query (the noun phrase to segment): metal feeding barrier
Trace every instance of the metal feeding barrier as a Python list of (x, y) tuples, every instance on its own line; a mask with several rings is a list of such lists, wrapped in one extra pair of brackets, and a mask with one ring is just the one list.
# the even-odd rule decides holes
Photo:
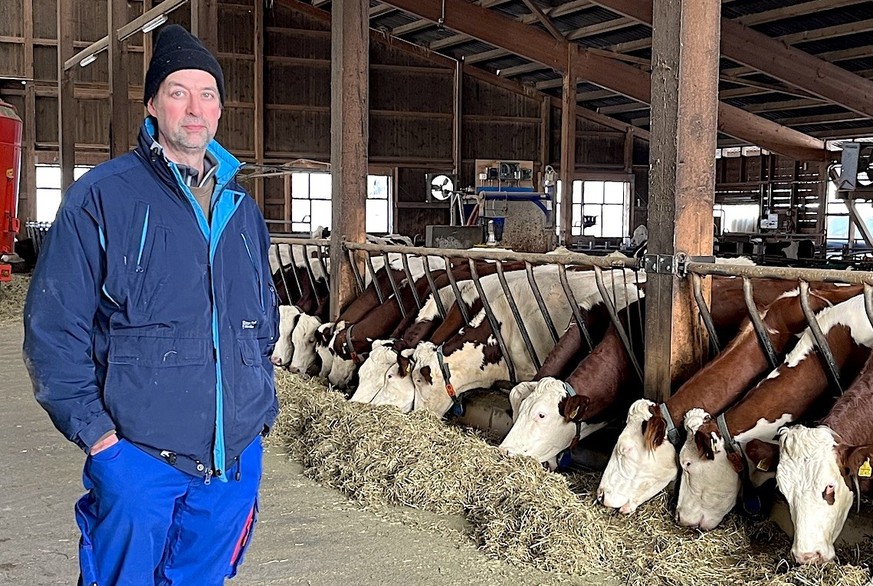
[(864, 305), (867, 318), (873, 328), (873, 272), (826, 269), (794, 268), (731, 264), (722, 264), (689, 261), (683, 270), (692, 277), (695, 301), (710, 338), (711, 347), (716, 354), (720, 348), (710, 312), (704, 301), (701, 289), (701, 278), (705, 276), (721, 276), (738, 277), (743, 279), (744, 298), (751, 321), (763, 350), (772, 368), (776, 368), (780, 362), (755, 304), (753, 279), (777, 279), (797, 281), (802, 311), (810, 329), (814, 345), (824, 361), (832, 382), (842, 395), (844, 389), (833, 353), (810, 305), (810, 282), (838, 283), (863, 286)]
[[(576, 323), (590, 351), (596, 344), (588, 329), (567, 277), (567, 267), (582, 268), (595, 271), (598, 289), (605, 302), (606, 308), (632, 361), (636, 373), (642, 382), (642, 371), (634, 354), (632, 340), (618, 316), (615, 303), (617, 279), (613, 278), (613, 290), (609, 291), (604, 284), (603, 271), (621, 270), (623, 283), (627, 285), (627, 269), (634, 270), (635, 285), (641, 286), (638, 259), (623, 257), (594, 257), (579, 253), (539, 254), (492, 250), (483, 251), (429, 248), (344, 242), (359, 295), (366, 289), (355, 258), (356, 251), (364, 253), (364, 265), (371, 284), (375, 286), (381, 302), (386, 299), (379, 289), (377, 272), (371, 260), (373, 255), (380, 255), (387, 265), (396, 266), (389, 262), (389, 255), (396, 254), (402, 259), (400, 265), (406, 277), (404, 285), (412, 288), (416, 310), (422, 305), (409, 264), (410, 255), (421, 258), (427, 284), (425, 296), (435, 293), (436, 287), (430, 268), (432, 259), (441, 259), (446, 266), (446, 276), (456, 301), (461, 300), (461, 292), (452, 269), (465, 262), (469, 267), (471, 280), (497, 343), (506, 361), (511, 380), (515, 382), (517, 370), (501, 330), (501, 324), (480, 282), (478, 262), (496, 263), (496, 274), (502, 294), (506, 299), (515, 326), (524, 343), (525, 350), (535, 368), (540, 369), (544, 357), (538, 355), (520, 311), (516, 296), (506, 279), (505, 263), (520, 263), (524, 268), (531, 294), (536, 302), (553, 343), (557, 343), (560, 336), (537, 283), (534, 266), (557, 265), (562, 288)], [(393, 294), (388, 300), (397, 302), (401, 315), (405, 316), (414, 308), (406, 307), (399, 287), (388, 270), (388, 278)], [(457, 305), (465, 323), (470, 323), (471, 316), (466, 304), (461, 301)], [(447, 311), (438, 295), (434, 295), (439, 313), (444, 318)], [(643, 319), (640, 308), (634, 304), (641, 324)]]

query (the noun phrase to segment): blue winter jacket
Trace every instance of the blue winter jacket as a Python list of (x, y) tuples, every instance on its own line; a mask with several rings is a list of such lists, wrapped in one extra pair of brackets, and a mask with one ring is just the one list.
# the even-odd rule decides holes
[(86, 450), (112, 429), (144, 450), (193, 475), (226, 479), (224, 472), (255, 437), (273, 424), (278, 408), (270, 358), (278, 327), (278, 309), (268, 261), (269, 235), (257, 204), (234, 180), (241, 163), (213, 140), (206, 149), (218, 163), (210, 223), (205, 217), (174, 163), (168, 163), (154, 146), (155, 125), (150, 117), (142, 127), (136, 150), (95, 167), (69, 188), (41, 252), (26, 301), (24, 354), (38, 400), (62, 434)]

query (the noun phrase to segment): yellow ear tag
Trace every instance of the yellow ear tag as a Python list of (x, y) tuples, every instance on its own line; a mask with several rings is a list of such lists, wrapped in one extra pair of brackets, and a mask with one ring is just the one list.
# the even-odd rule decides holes
[(407, 364), (406, 372), (408, 375), (411, 371), (411, 364)]
[(769, 471), (769, 467), (765, 459), (762, 459), (757, 463), (756, 468), (761, 471), (767, 472)]
[(859, 467), (858, 474), (859, 477), (869, 478), (873, 473), (873, 469), (871, 466), (870, 460), (869, 458)]

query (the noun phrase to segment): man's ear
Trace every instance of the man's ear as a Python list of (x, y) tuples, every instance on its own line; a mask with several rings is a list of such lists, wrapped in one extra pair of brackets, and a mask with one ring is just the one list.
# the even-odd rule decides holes
[(155, 98), (153, 97), (151, 98), (150, 98), (147, 104), (147, 110), (150, 115), (156, 117), (156, 110), (153, 104)]

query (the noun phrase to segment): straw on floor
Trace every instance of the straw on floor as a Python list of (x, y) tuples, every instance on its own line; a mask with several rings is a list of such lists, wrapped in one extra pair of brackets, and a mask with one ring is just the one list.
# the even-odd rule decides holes
[(763, 585), (813, 585), (859, 586), (870, 583), (869, 563), (873, 556), (873, 544), (837, 552), (842, 563), (816, 567), (798, 567), (790, 562), (790, 540), (773, 524), (766, 521), (753, 523), (732, 513), (717, 530), (704, 533), (679, 527), (673, 522), (666, 494), (655, 499), (627, 518), (593, 503), (599, 475), (586, 474), (567, 477), (548, 472), (531, 459), (507, 458), (475, 432), (448, 425), (428, 413), (402, 414), (394, 408), (348, 403), (340, 394), (327, 390), (321, 382), (282, 372), (277, 373), (281, 412), (270, 441), (303, 464), (307, 475), (366, 505), (403, 505), (442, 514), (463, 515), (472, 527), (470, 538), (488, 555), (516, 564), (524, 564), (560, 574), (582, 575), (610, 570), (623, 583), (634, 585), (704, 584), (708, 586)]

